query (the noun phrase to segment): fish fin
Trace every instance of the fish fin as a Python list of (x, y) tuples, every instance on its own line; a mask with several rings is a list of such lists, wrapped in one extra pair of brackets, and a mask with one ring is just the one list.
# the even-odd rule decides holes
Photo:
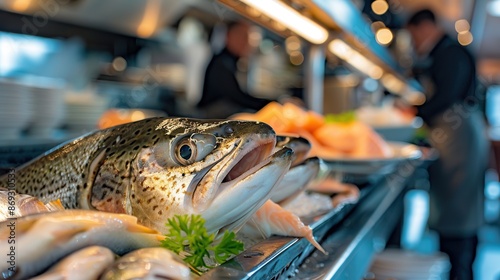
[(56, 199), (58, 200), (51, 201), (46, 204), (45, 205), (47, 209), (47, 210), (52, 211), (65, 210), (65, 209), (60, 199)]
[(317, 249), (325, 255), (329, 255), (328, 254), (324, 249), (315, 239), (312, 233), (312, 228), (311, 231), (305, 236), (304, 237)]
[(299, 217), (270, 200), (269, 200), (251, 217), (256, 219), (253, 222), (255, 227), (269, 227), (269, 235), (273, 234), (286, 236), (303, 237), (307, 239), (311, 244), (324, 254), (328, 254), (314, 238), (312, 229), (301, 221)]
[(134, 224), (130, 223), (132, 224), (126, 224), (126, 229), (128, 232), (137, 233), (158, 234), (160, 233), (158, 231), (142, 225), (136, 223)]

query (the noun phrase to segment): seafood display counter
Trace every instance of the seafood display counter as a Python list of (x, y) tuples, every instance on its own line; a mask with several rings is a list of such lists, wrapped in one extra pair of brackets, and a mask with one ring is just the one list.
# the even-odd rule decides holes
[(326, 214), (313, 217), (302, 217), (303, 221), (313, 228), (316, 239), (321, 241), (321, 246), (329, 253), (325, 256), (303, 238), (295, 238), (274, 236), (255, 245), (233, 259), (218, 267), (204, 274), (200, 279), (280, 279), (284, 278), (299, 279), (362, 279), (375, 253), (385, 248), (386, 243), (394, 229), (403, 212), (403, 197), (406, 189), (412, 187), (415, 171), (423, 166), (424, 161), (420, 160), (401, 162), (396, 171), (375, 183), (360, 187), (361, 191), (360, 200), (355, 204), (346, 204)]

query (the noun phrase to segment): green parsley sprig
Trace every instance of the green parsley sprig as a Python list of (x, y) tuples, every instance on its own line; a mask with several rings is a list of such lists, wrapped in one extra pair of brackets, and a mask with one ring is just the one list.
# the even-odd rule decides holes
[(215, 234), (209, 234), (206, 229), (205, 224), (205, 220), (199, 215), (177, 215), (167, 221), (167, 225), (169, 232), (165, 235), (165, 239), (161, 241), (161, 246), (174, 252), (180, 256), (196, 273), (200, 274), (205, 270), (212, 268), (212, 266), (207, 265), (206, 260), (211, 259), (217, 263), (222, 264), (232, 256), (236, 255), (243, 251), (244, 247), (243, 243), (235, 239), (235, 232), (225, 231), (219, 242), (215, 242)]

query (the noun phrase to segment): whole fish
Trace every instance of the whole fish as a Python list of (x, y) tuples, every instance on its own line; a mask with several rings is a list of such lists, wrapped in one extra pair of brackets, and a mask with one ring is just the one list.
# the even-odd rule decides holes
[(15, 256), (5, 261), (0, 262), (0, 270), (4, 278), (11, 279), (26, 279), (37, 275), (53, 265), (66, 256), (76, 251), (89, 246), (103, 246), (110, 249), (115, 253), (121, 255), (140, 248), (159, 246), (163, 236), (154, 230), (138, 224), (137, 218), (129, 215), (87, 210), (62, 210), (54, 212), (35, 214), (5, 221), (0, 223), (0, 251)]
[(120, 258), (112, 265), (105, 270), (99, 279), (100, 280), (121, 280), (144, 279), (163, 279), (182, 280), (191, 279), (191, 272), (189, 267), (173, 253), (163, 248), (146, 248), (137, 250), (129, 253)]
[(115, 260), (115, 256), (113, 252), (106, 247), (96, 246), (91, 246), (79, 250), (69, 255), (52, 267), (47, 272), (30, 279), (35, 280), (59, 280), (63, 279), (80, 280), (96, 280)]
[(290, 167), (293, 151), (286, 147), (273, 154), (277, 136), (272, 128), (266, 124), (258, 122), (223, 120), (201, 120), (182, 118), (152, 118), (94, 132), (62, 145), (19, 168), (13, 173), (0, 177), (0, 187), (7, 188), (12, 186), (10, 179), (15, 178), (15, 186), (18, 193), (32, 195), (46, 202), (60, 199), (65, 208), (77, 208), (129, 214), (137, 217), (140, 224), (165, 232), (167, 219), (177, 214), (200, 214), (205, 218), (207, 229), (211, 232), (217, 232), (223, 229), (233, 230), (238, 228), (270, 197), (272, 189)]

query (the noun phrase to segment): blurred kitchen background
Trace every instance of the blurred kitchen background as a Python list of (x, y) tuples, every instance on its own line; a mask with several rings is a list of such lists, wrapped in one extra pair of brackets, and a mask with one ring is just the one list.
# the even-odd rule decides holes
[[(22, 136), (52, 137), (58, 129), (79, 133), (94, 129), (102, 113), (109, 108), (136, 108), (156, 110), (172, 116), (200, 116), (194, 107), (200, 97), (204, 70), (212, 54), (222, 48), (225, 22), (242, 17), (218, 1), (204, 0), (179, 1), (175, 0), (124, 1), (66, 0), (1, 0), (0, 5), (0, 73), (2, 92), (2, 112), (9, 124), (2, 124), (1, 138), (17, 139)], [(380, 70), (362, 74), (363, 67), (342, 63), (342, 55), (334, 51), (326, 53), (322, 107), (317, 106), (304, 96), (306, 68), (310, 44), (296, 36), (283, 36), (275, 31), (285, 28), (268, 21), (276, 28), (256, 26), (252, 34), (252, 43), (257, 50), (251, 60), (240, 62), (241, 84), (255, 95), (273, 98), (286, 94), (303, 98), (309, 106), (323, 113), (337, 113), (367, 105), (382, 106), (383, 96), (392, 89), (383, 81)], [(500, 81), (500, 50), (497, 46), (500, 36), (494, 29), (500, 22), (496, 9), (500, 2), (464, 0), (416, 1), (354, 0), (353, 4), (363, 13), (363, 20), (369, 24), (378, 44), (389, 50), (394, 60), (398, 74), (404, 74), (411, 67), (412, 59), (409, 37), (401, 28), (409, 12), (421, 7), (433, 7), (445, 20), (449, 32), (454, 34), (463, 45), (469, 45), (478, 58), (478, 66), (485, 93), (489, 101), (486, 109), (491, 124), (498, 125), (498, 89), (495, 85)], [(258, 11), (248, 9), (247, 16), (261, 17)], [(303, 1), (289, 1), (300, 9)], [(12, 91), (26, 92), (13, 96)]]
[[(135, 120), (150, 116), (204, 116), (194, 107), (200, 97), (205, 68), (212, 54), (222, 49), (225, 23), (242, 17), (236, 1), (192, 0), (0, 0), (0, 167), (7, 168), (21, 163), (61, 142), (106, 125), (106, 121)], [(256, 24), (251, 36), (255, 52), (252, 58), (239, 63), (240, 84), (257, 96), (275, 98), (284, 94), (301, 98), (308, 107), (322, 113), (338, 113), (361, 108), (360, 114), (382, 131), (383, 125), (404, 126), (410, 135), (397, 140), (408, 140), (421, 123), (404, 123), (391, 113), (391, 96), (401, 94), (398, 82), (391, 81), (386, 68), (378, 68), (370, 64), (345, 62), (346, 47), (357, 44), (346, 33), (358, 35), (366, 45), (357, 50), (363, 55), (367, 52), (380, 53), (380, 60), (388, 59), (393, 75), (405, 77), (413, 62), (409, 35), (401, 29), (409, 13), (423, 7), (432, 7), (443, 19), (447, 30), (476, 55), (482, 95), (478, 103), (490, 125), (492, 142), (497, 148), (496, 160), (500, 158), (499, 146), (500, 108), (500, 0), (353, 0), (329, 2), (334, 6), (349, 2), (362, 16), (352, 20), (348, 12), (331, 25), (330, 39), (336, 42), (323, 50), (324, 60), (320, 60), (321, 87), (314, 85), (317, 47), (262, 14), (257, 10), (248, 8), (242, 13)], [(498, 234), (500, 207), (500, 187), (494, 157), (485, 190), (488, 226), (485, 230), (483, 253), (477, 264), (479, 279), (498, 279), (500, 258), (500, 238)], [(307, 0), (285, 1), (308, 18), (317, 17), (316, 12)], [(365, 40), (358, 31), (364, 26), (369, 27), (367, 36), (375, 38), (376, 46)], [(401, 136), (404, 130), (398, 130), (394, 137)], [(420, 90), (416, 85), (408, 94)], [(346, 45), (334, 38), (343, 38)]]

